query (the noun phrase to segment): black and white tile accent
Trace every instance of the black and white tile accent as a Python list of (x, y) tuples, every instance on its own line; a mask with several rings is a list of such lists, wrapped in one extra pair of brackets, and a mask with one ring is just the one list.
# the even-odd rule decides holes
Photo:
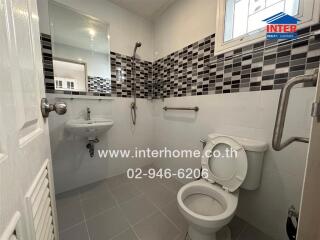
[[(123, 97), (132, 97), (132, 90), (134, 87), (133, 82), (133, 78), (132, 59), (130, 56), (122, 55), (111, 51), (111, 74), (112, 84), (111, 82), (112, 90), (112, 96)], [(152, 72), (152, 62), (144, 61), (137, 59), (135, 66), (135, 72), (136, 96), (139, 98), (152, 98), (153, 87)], [(121, 83), (117, 82), (116, 71), (117, 67), (123, 71), (123, 75), (124, 79)]]
[(88, 90), (89, 92), (100, 93), (104, 93), (110, 95), (111, 95), (111, 80), (109, 79), (98, 77), (96, 77), (88, 76)]
[[(266, 41), (250, 45), (216, 56), (214, 55), (215, 45), (215, 38), (214, 34), (154, 62), (143, 61), (138, 59), (136, 63), (136, 92), (138, 98), (160, 98), (216, 94), (281, 89), (287, 81), (292, 77), (310, 72), (314, 69), (318, 69), (320, 61), (320, 36), (313, 37), (308, 34), (320, 29), (320, 24), (299, 30), (299, 39), (292, 41)], [(88, 78), (89, 93), (80, 92), (58, 91), (54, 90), (51, 39), (50, 35), (42, 34), (41, 36), (46, 92), (51, 92), (79, 95), (111, 96), (122, 97), (132, 97), (133, 82), (132, 77), (132, 57), (111, 52), (111, 86), (109, 80), (104, 84), (102, 79), (92, 77)], [(118, 83), (116, 73), (119, 67), (123, 72), (124, 80)]]
[(45, 89), (47, 93), (52, 93), (55, 91), (54, 82), (53, 60), (52, 49), (51, 36), (47, 34), (42, 33), (40, 37), (42, 50), (42, 56), (44, 75)]
[[(55, 90), (54, 85), (53, 60), (51, 36), (43, 33), (41, 35), (42, 53), (44, 69), (45, 83), (45, 88), (47, 93), (53, 93), (77, 95), (109, 96), (124, 97), (131, 97), (133, 85), (132, 76), (132, 66), (131, 57), (112, 52), (111, 53), (111, 81), (99, 77), (93, 76), (88, 76), (88, 92), (67, 91)], [(136, 93), (138, 98), (152, 98), (153, 89), (152, 72), (152, 62), (144, 61), (137, 59), (136, 62)], [(116, 68), (119, 67), (123, 68), (125, 80), (121, 83), (117, 83), (116, 76)]]
[(155, 85), (154, 90), (154, 98), (167, 97), (174, 97), (215, 94), (250, 91), (259, 91), (277, 89), (282, 88), (289, 78), (309, 72), (314, 69), (319, 68), (320, 56), (320, 37), (308, 37), (309, 33), (320, 29), (320, 24), (299, 31), (299, 36), (306, 36), (299, 40), (289, 41), (265, 41), (234, 50), (214, 57), (215, 38), (214, 34), (203, 39), (165, 57), (154, 62), (153, 67), (153, 77)]

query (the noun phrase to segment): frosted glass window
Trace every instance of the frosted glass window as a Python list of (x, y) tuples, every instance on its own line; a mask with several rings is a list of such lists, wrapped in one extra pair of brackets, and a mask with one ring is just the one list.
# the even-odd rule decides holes
[(284, 12), (292, 16), (298, 15), (299, 5), (299, 0), (226, 0), (225, 28), (224, 37), (224, 43), (238, 37), (253, 33), (264, 28), (267, 24), (263, 20), (276, 14), (280, 12)]

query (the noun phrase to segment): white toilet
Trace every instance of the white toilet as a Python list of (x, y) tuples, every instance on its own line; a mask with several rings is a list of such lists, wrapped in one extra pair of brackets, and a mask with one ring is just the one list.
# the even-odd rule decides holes
[[(230, 231), (226, 226), (232, 219), (238, 206), (239, 187), (248, 190), (256, 190), (260, 184), (264, 153), (267, 149), (267, 144), (263, 142), (250, 139), (229, 136), (221, 134), (210, 134), (206, 145), (203, 152), (201, 162), (204, 176), (207, 172), (207, 176), (203, 179), (186, 184), (179, 191), (177, 197), (179, 210), (189, 223), (188, 233), (191, 240), (226, 240), (230, 239)], [(207, 153), (219, 153), (226, 153), (226, 149), (232, 149), (237, 151), (232, 157), (227, 157), (225, 154), (220, 156), (216, 155), (209, 158)], [(224, 227), (224, 236), (218, 238), (216, 233)]]

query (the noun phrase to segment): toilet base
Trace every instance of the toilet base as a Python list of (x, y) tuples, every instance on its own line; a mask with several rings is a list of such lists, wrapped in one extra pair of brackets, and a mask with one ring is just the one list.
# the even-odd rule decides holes
[(224, 227), (216, 233), (211, 233), (209, 234), (200, 232), (194, 228), (190, 226), (189, 225), (188, 236), (187, 240), (231, 240), (231, 232), (229, 227), (227, 226)]

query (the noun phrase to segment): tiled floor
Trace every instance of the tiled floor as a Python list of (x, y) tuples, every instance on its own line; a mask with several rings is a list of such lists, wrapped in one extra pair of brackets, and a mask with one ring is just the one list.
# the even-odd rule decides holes
[[(60, 240), (184, 240), (187, 229), (187, 223), (178, 211), (176, 200), (176, 195), (181, 185), (174, 180), (153, 180), (149, 179), (137, 180), (128, 180), (125, 175), (121, 175), (66, 193), (57, 196), (57, 204), (60, 233)], [(233, 240), (271, 240), (258, 230), (250, 226), (240, 219), (236, 217), (230, 224)]]

